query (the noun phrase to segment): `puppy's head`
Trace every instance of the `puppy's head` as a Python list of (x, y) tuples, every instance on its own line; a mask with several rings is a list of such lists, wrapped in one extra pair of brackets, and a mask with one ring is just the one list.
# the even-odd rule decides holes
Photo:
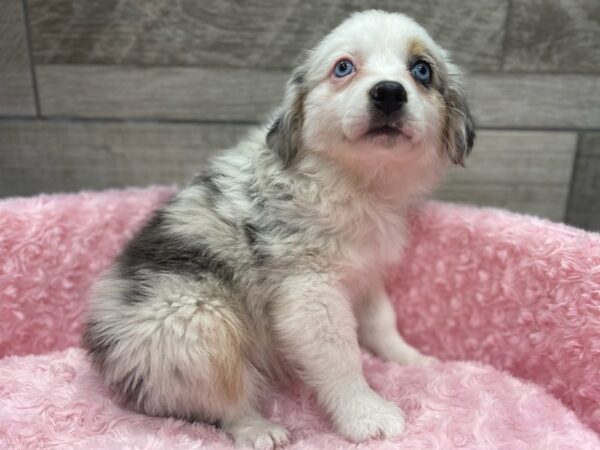
[(366, 165), (372, 160), (384, 164), (395, 161), (406, 161), (412, 158), (463, 163), (473, 144), (474, 137), (473, 124), (462, 87), (459, 70), (449, 61), (447, 53), (436, 44), (422, 27), (404, 15), (374, 11), (366, 11), (353, 15), (327, 35), (309, 54), (306, 61), (296, 69), (288, 83), (282, 110), (268, 133), (267, 144), (280, 155), (287, 166), (307, 152), (316, 152)]

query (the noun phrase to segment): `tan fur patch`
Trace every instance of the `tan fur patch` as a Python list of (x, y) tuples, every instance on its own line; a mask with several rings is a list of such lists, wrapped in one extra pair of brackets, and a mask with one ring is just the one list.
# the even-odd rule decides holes
[(440, 155), (448, 153), (450, 136), (449, 122), (448, 111), (448, 106), (443, 96), (437, 91), (433, 91), (432, 96), (432, 100), (436, 106), (437, 110), (439, 111), (439, 115), (441, 122), (441, 126), (439, 132), (439, 142), (440, 140), (439, 151)]
[(439, 91), (443, 91), (443, 87), (445, 76), (442, 64), (433, 56), (425, 45), (420, 41), (415, 39), (409, 40), (408, 47), (409, 55), (407, 63), (413, 63), (419, 59), (423, 59), (431, 66), (432, 72), (430, 84), (433, 88)]
[(411, 39), (408, 44), (408, 53), (412, 59), (412, 57), (424, 57), (429, 55), (427, 48), (420, 41), (415, 39)]
[(244, 367), (245, 363), (248, 338), (245, 332), (245, 328), (233, 314), (226, 313), (219, 315), (219, 323), (215, 327), (215, 331), (214, 340), (209, 357), (214, 370), (215, 381), (222, 396), (228, 401), (235, 404), (243, 395), (244, 391)]

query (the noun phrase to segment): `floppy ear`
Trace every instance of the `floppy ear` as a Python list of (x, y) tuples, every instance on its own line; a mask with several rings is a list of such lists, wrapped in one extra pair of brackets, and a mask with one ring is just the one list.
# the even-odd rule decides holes
[(298, 68), (294, 72), (287, 84), (282, 110), (279, 114), (269, 130), (266, 139), (266, 143), (268, 147), (277, 153), (283, 162), (284, 167), (289, 167), (297, 156), (301, 143), (301, 137), (303, 122), (303, 107), (306, 90), (304, 86), (305, 78), (305, 72), (302, 68)]
[(464, 166), (464, 161), (472, 149), (475, 137), (474, 124), (467, 102), (466, 95), (462, 85), (461, 73), (456, 68), (451, 68), (448, 78), (448, 87), (445, 95), (446, 111), (446, 120), (443, 132), (443, 143), (448, 154), (452, 162), (459, 165)]

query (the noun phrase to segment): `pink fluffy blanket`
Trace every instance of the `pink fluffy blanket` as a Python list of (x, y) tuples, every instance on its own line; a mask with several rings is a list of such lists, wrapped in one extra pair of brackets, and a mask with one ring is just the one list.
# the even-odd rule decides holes
[[(365, 354), (363, 366), (369, 383), (385, 397), (398, 403), (407, 413), (407, 433), (394, 441), (371, 441), (355, 446), (335, 435), (310, 392), (299, 384), (282, 393), (273, 393), (264, 406), (267, 414), (291, 429), (292, 448), (471, 449), (583, 449), (600, 448), (600, 288), (600, 236), (541, 220), (501, 211), (430, 202), (411, 217), (412, 239), (403, 263), (391, 272), (388, 286), (399, 317), (398, 325), (409, 342), (446, 362), (429, 368), (407, 368), (384, 362)], [(4, 200), (0, 206), (0, 448), (229, 448), (232, 442), (220, 430), (204, 424), (141, 416), (121, 408), (91, 368), (83, 351), (78, 348), (90, 285), (150, 213), (173, 192), (169, 187)]]

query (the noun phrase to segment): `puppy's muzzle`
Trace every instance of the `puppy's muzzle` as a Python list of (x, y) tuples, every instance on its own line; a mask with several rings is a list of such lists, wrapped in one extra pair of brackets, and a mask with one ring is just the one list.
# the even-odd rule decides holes
[(407, 93), (402, 84), (394, 81), (381, 81), (374, 85), (369, 94), (372, 103), (376, 109), (380, 111), (386, 116), (390, 116), (403, 108), (407, 101)]

